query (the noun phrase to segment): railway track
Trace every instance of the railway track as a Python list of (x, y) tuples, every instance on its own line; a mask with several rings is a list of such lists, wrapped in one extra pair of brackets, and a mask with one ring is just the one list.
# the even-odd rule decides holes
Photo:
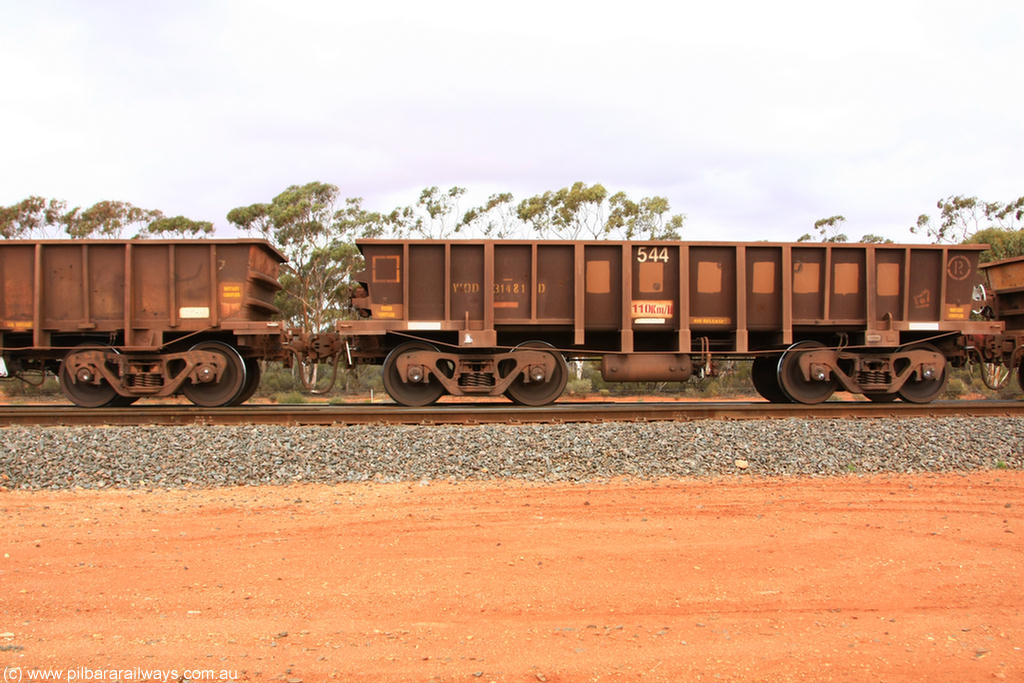
[(21, 425), (197, 425), (278, 424), (293, 425), (420, 424), (553, 423), (655, 421), (688, 421), (714, 419), (844, 418), (994, 416), (1024, 416), (1024, 401), (945, 401), (922, 405), (902, 403), (828, 402), (816, 406), (759, 402), (576, 403), (566, 402), (538, 408), (530, 408), (502, 402), (461, 404), (447, 403), (421, 408), (413, 408), (390, 404), (352, 404), (250, 405), (242, 407), (202, 408), (189, 405), (159, 405), (85, 410), (69, 406), (39, 405), (0, 406), (0, 426)]

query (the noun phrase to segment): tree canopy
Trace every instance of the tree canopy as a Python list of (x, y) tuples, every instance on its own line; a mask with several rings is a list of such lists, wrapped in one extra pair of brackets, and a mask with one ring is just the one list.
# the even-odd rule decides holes
[(935, 243), (963, 243), (980, 230), (991, 228), (1010, 230), (1020, 229), (1021, 222), (1024, 217), (1024, 196), (1008, 203), (983, 201), (974, 196), (954, 195), (938, 200), (936, 206), (939, 210), (938, 224), (934, 223), (930, 215), (926, 214), (919, 215), (916, 224), (911, 227), (911, 232), (924, 234)]
[[(814, 229), (818, 234), (819, 238), (817, 241), (832, 243), (840, 243), (847, 242), (848, 238), (846, 234), (840, 232), (840, 227), (847, 219), (841, 215), (834, 215), (830, 217), (819, 219), (814, 223)], [(804, 233), (797, 242), (814, 241), (814, 237), (809, 233)]]
[[(850, 240), (845, 233), (840, 232), (842, 224), (846, 222), (845, 216), (839, 215), (832, 216), (815, 221), (814, 229), (818, 236), (817, 240), (809, 233), (805, 233), (796, 241), (800, 242), (815, 241), (827, 243), (845, 243)], [(891, 240), (878, 235), (869, 233), (864, 235), (860, 238), (859, 243), (874, 244), (891, 243)]]
[(228, 222), (248, 234), (265, 238), (278, 246), (289, 260), (288, 270), (281, 278), (283, 288), (277, 303), (289, 320), (306, 330), (316, 332), (326, 330), (343, 315), (344, 306), (350, 294), (352, 273), (361, 267), (362, 261), (353, 241), (359, 236), (376, 236), (389, 221), (389, 216), (364, 211), (361, 198), (348, 198), (339, 206), (340, 188), (324, 182), (311, 182), (304, 185), (291, 185), (268, 202), (233, 208), (227, 215)]
[(1008, 229), (993, 227), (980, 230), (970, 236), (964, 243), (987, 244), (991, 247), (982, 253), (979, 259), (983, 262), (989, 262), (1024, 255), (1024, 230), (1018, 229)]
[(670, 205), (667, 198), (658, 196), (641, 198), (638, 203), (628, 198), (626, 194), (620, 191), (608, 198), (611, 209), (606, 225), (605, 232), (610, 236), (619, 237), (626, 240), (640, 239), (653, 240), (678, 240), (685, 220), (684, 214), (670, 214)]
[(664, 196), (645, 197), (637, 201), (631, 200), (623, 190), (610, 195), (601, 183), (588, 186), (582, 182), (576, 182), (571, 186), (535, 195), (520, 202), (516, 210), (517, 217), (529, 226), (537, 237), (572, 240), (583, 239), (639, 239), (660, 240), (679, 239), (685, 219), (685, 214), (670, 214), (670, 203)]
[(927, 214), (921, 214), (910, 230), (917, 234), (923, 234), (936, 243), (965, 243), (990, 244), (991, 248), (980, 255), (983, 262), (1024, 255), (1024, 195), (1011, 202), (985, 201), (973, 196), (953, 195), (937, 201), (936, 207), (940, 210), (937, 223)]
[(77, 239), (94, 238), (124, 238), (127, 232), (134, 230), (133, 239), (169, 236), (193, 236), (212, 233), (214, 224), (204, 221), (194, 221), (183, 216), (167, 217), (159, 210), (147, 210), (123, 201), (104, 200), (86, 208), (78, 207), (69, 208), (64, 200), (30, 196), (20, 202), (0, 209), (0, 237), (7, 239), (54, 238), (65, 236)]
[(520, 225), (514, 204), (514, 197), (510, 192), (492, 194), (482, 206), (469, 209), (463, 216), (462, 225), (470, 232), (477, 232), (486, 238), (501, 239), (513, 237), (519, 229)]

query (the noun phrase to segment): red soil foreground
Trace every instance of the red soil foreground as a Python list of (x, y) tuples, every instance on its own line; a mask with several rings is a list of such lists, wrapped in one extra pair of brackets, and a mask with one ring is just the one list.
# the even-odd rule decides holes
[(569, 485), (498, 483), (368, 484), (148, 492), (0, 492), (3, 527), (0, 556), (0, 661), (9, 680), (52, 668), (78, 680), (135, 680), (146, 671), (192, 671), (198, 680), (383, 681), (1024, 681), (1024, 523), (1024, 472), (994, 471), (974, 474), (764, 480), (746, 478)]

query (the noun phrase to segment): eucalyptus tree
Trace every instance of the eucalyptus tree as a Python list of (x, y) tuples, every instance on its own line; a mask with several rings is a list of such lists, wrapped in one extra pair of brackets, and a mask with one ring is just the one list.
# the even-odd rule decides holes
[(672, 213), (668, 198), (655, 196), (632, 200), (623, 190), (612, 194), (601, 184), (587, 185), (580, 181), (568, 187), (535, 195), (520, 202), (516, 209), (519, 219), (529, 225), (536, 234), (545, 238), (567, 239), (670, 240), (679, 239), (685, 220), (685, 214)]
[(347, 198), (339, 208), (339, 190), (337, 186), (321, 182), (312, 182), (302, 185), (291, 185), (267, 203), (257, 203), (232, 209), (226, 216), (230, 223), (247, 234), (265, 238), (279, 248), (289, 261), (281, 279), (282, 289), (276, 301), (289, 322), (311, 332), (327, 331), (341, 317), (352, 286), (351, 275), (362, 267), (362, 260), (354, 243), (356, 237), (380, 216), (363, 210), (360, 198)]
[(1004, 230), (1019, 230), (1024, 216), (1024, 195), (1009, 203), (983, 201), (974, 196), (952, 195), (938, 201), (935, 207), (939, 209), (938, 223), (933, 223), (930, 214), (921, 214), (918, 218), (916, 224), (910, 228), (912, 233), (922, 233), (936, 243), (961, 243), (967, 241), (977, 232), (990, 228), (996, 228)]
[(610, 197), (609, 202), (611, 209), (606, 224), (606, 235), (610, 238), (629, 240), (639, 239), (650, 240), (678, 240), (685, 221), (685, 214), (670, 214), (670, 204), (667, 198), (659, 196), (645, 197), (637, 201), (630, 200), (625, 193), (620, 191)]
[(555, 191), (548, 191), (523, 200), (517, 207), (517, 214), (520, 219), (529, 224), (539, 236), (566, 240), (591, 239), (601, 239), (607, 236), (607, 227), (603, 215), (603, 206), (608, 194), (604, 186), (597, 184), (589, 186), (582, 182), (576, 182), (571, 186)]
[(69, 208), (64, 200), (31, 196), (9, 207), (0, 207), (0, 237), (9, 239), (26, 238), (51, 239), (64, 236), (79, 239), (92, 238), (125, 238), (132, 231), (131, 239), (174, 236), (194, 236), (212, 233), (213, 223), (205, 221), (196, 221), (183, 216), (167, 217), (159, 210), (144, 209), (123, 201), (104, 200), (86, 208), (78, 207)]
[(465, 213), (462, 219), (462, 224), (466, 233), (471, 234), (478, 234), (484, 238), (499, 239), (505, 239), (524, 236), (525, 230), (525, 224), (519, 218), (517, 214), (513, 195), (507, 192), (491, 194), (483, 205), (471, 208)]
[(818, 236), (817, 240), (810, 233), (806, 233), (797, 240), (799, 242), (812, 241), (816, 241), (831, 243), (838, 243), (847, 242), (848, 238), (846, 234), (840, 232), (840, 227), (847, 219), (841, 215), (835, 215), (827, 218), (818, 219), (814, 224), (814, 229)]

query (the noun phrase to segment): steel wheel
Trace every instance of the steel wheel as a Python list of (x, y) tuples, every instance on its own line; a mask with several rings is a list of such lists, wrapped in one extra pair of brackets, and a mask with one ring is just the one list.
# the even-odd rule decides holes
[(114, 405), (117, 400), (121, 398), (114, 388), (106, 381), (101, 378), (98, 384), (89, 383), (82, 378), (78, 381), (73, 381), (68, 368), (68, 360), (76, 354), (85, 351), (101, 351), (105, 352), (111, 350), (100, 346), (84, 345), (69, 352), (62, 362), (59, 370), (58, 377), (62, 393), (73, 403), (81, 407), (92, 408), (104, 407)]
[(246, 378), (245, 383), (240, 393), (232, 400), (230, 405), (235, 406), (243, 404), (252, 397), (258, 388), (261, 378), (261, 368), (258, 360), (251, 358), (246, 358), (244, 362), (246, 373)]
[[(898, 393), (903, 400), (914, 403), (927, 403), (935, 399), (944, 389), (948, 379), (947, 365), (943, 357), (940, 371), (937, 377), (919, 380), (909, 379), (900, 389)], [(925, 350), (939, 353), (937, 348), (929, 344), (921, 344), (913, 347), (914, 349)]]
[(834, 393), (834, 383), (830, 380), (821, 381), (804, 379), (799, 366), (799, 358), (805, 351), (825, 348), (821, 343), (815, 341), (805, 340), (792, 345), (780, 357), (777, 366), (778, 383), (784, 393), (794, 402), (806, 404), (816, 404), (826, 400)]
[(399, 373), (396, 364), (399, 356), (416, 351), (425, 351), (438, 352), (437, 348), (430, 344), (423, 342), (406, 342), (394, 348), (385, 359), (382, 369), (383, 384), (387, 392), (397, 403), (408, 406), (424, 406), (436, 402), (446, 391), (437, 379), (428, 373), (427, 382), (405, 382)]
[(760, 396), (773, 403), (791, 403), (792, 401), (783, 391), (778, 382), (777, 368), (779, 356), (774, 354), (773, 355), (759, 356), (754, 359), (751, 371), (751, 378), (755, 389)]
[(554, 402), (564, 391), (568, 378), (568, 370), (566, 362), (562, 354), (554, 350), (550, 344), (540, 341), (529, 341), (517, 346), (513, 351), (520, 348), (541, 349), (552, 349), (548, 352), (555, 360), (555, 369), (551, 376), (540, 382), (525, 382), (525, 378), (521, 376), (514, 380), (505, 391), (505, 395), (515, 403), (528, 406), (543, 406)]
[(225, 366), (219, 381), (202, 383), (185, 382), (180, 391), (194, 404), (205, 407), (216, 407), (229, 405), (239, 396), (245, 386), (247, 374), (245, 364), (239, 352), (231, 345), (217, 341), (206, 341), (194, 345), (190, 350), (216, 353), (222, 356)]
[(1024, 358), (1018, 367), (1017, 378), (1019, 388), (1024, 389)]

